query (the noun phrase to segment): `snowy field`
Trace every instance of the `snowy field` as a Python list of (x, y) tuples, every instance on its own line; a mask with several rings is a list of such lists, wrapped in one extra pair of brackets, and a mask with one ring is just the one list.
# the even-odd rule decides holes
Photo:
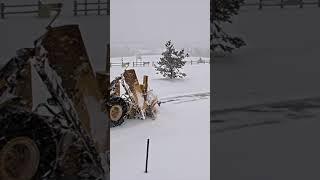
[(295, 7), (283, 9), (274, 8), (266, 9), (260, 11), (255, 8), (248, 8), (241, 11), (239, 16), (234, 18), (234, 24), (228, 27), (229, 31), (244, 38), (248, 46), (236, 51), (227, 57), (214, 59), (212, 84), (214, 85), (213, 90), (216, 95), (213, 102), (214, 109), (221, 109), (246, 105), (254, 104), (299, 98), (318, 96), (320, 91), (320, 84), (314, 82), (320, 74), (319, 68), (320, 64), (319, 58), (320, 52), (320, 38), (319, 34), (320, 30), (320, 25), (315, 25), (315, 21), (309, 21), (320, 15), (319, 8), (308, 8), (300, 9)]
[[(209, 122), (210, 102), (210, 87), (209, 80), (210, 67), (207, 63), (202, 65), (185, 66), (184, 70), (188, 76), (183, 80), (171, 80), (165, 79), (155, 73), (154, 68), (148, 67), (134, 68), (141, 83), (143, 75), (149, 75), (150, 79), (150, 86), (162, 101), (167, 102), (161, 104), (159, 117), (155, 120), (127, 120), (122, 126), (113, 128), (111, 130), (111, 179), (121, 180), (134, 179), (138, 179), (161, 180), (165, 179), (172, 180), (210, 180), (210, 151), (209, 140), (210, 126)], [(148, 174), (144, 173), (146, 142), (146, 138), (150, 138), (149, 170)], [(112, 78), (120, 74), (124, 69), (119, 67), (111, 67), (111, 74)]]
[(243, 180), (281, 180), (286, 179), (295, 180), (320, 178), (318, 171), (320, 157), (319, 153), (320, 147), (317, 142), (319, 135), (320, 120), (319, 122), (320, 109), (319, 102), (320, 86), (317, 80), (320, 75), (320, 45), (320, 26), (311, 20), (320, 15), (319, 8), (306, 7), (302, 9), (294, 7), (281, 10), (277, 8), (266, 9), (259, 11), (255, 8), (242, 9), (239, 16), (234, 19), (234, 24), (226, 27), (232, 32), (243, 37), (249, 45), (226, 57), (214, 59), (212, 82), (214, 94), (212, 98), (211, 121), (212, 163), (212, 178), (219, 180), (228, 180), (232, 179)]

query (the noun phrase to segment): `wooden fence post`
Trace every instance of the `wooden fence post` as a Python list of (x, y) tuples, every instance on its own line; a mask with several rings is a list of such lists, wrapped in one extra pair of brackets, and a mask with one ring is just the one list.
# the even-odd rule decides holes
[(303, 8), (303, 0), (300, 0), (300, 8)]
[(285, 1), (281, 0), (280, 5), (281, 8), (284, 8), (284, 2)]
[(98, 15), (100, 15), (100, 3), (101, 5), (100, 1), (101, 0), (98, 0)]
[(262, 10), (262, 0), (259, 0), (259, 10)]
[(74, 16), (77, 16), (78, 7), (77, 6), (77, 2), (78, 1), (74, 0)]
[(87, 4), (88, 6), (87, 1), (88, 0), (85, 0), (85, 15), (87, 15), (87, 10), (88, 12), (87, 8)]
[(41, 6), (41, 2), (42, 1), (38, 0), (37, 7), (38, 5), (38, 15), (40, 18), (40, 12)]
[(5, 4), (3, 3), (1, 3), (1, 10), (0, 8), (1, 14), (1, 18), (4, 19), (5, 17), (5, 11), (4, 13), (5, 8)]
[(105, 69), (108, 74), (110, 71), (110, 67), (111, 63), (110, 60), (111, 62), (110, 57), (110, 44), (107, 44), (106, 49), (106, 69)]
[[(107, 15), (110, 15), (110, 0), (109, 2), (108, 0), (107, 5), (106, 11)], [(319, 0), (319, 1), (320, 1), (320, 0)]]

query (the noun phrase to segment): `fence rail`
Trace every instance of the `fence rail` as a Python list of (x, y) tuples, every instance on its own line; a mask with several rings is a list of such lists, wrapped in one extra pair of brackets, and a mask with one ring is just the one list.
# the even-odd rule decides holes
[(187, 65), (188, 64), (190, 63), (191, 65), (196, 64), (210, 64), (210, 60), (190, 60), (192, 61), (187, 61)]
[(256, 7), (260, 10), (262, 10), (264, 6), (265, 7), (278, 7), (283, 8), (287, 6), (296, 6), (303, 9), (304, 5), (315, 5), (318, 7), (320, 7), (320, 0), (311, 1), (301, 0), (293, 0), (295, 1), (289, 0), (279, 0), (275, 1), (265, 0), (258, 0), (255, 2), (244, 1), (246, 2), (241, 6), (246, 7)]
[[(122, 67), (130, 66), (135, 67), (146, 67), (155, 66), (155, 63), (150, 61), (144, 61), (142, 62), (123, 62), (111, 63), (109, 64), (113, 67), (117, 66)], [(190, 61), (186, 61), (186, 64), (192, 65), (201, 64), (210, 64), (210, 60), (192, 60)]]
[[(40, 1), (36, 4), (28, 4), (10, 5), (6, 5), (5, 3), (1, 3), (0, 6), (0, 15), (1, 19), (5, 19), (5, 16), (11, 14), (36, 14), (40, 15), (40, 11), (41, 9), (44, 5), (51, 8), (49, 9), (52, 10), (59, 10), (61, 9), (61, 5), (62, 4), (58, 3), (42, 4)], [(18, 8), (20, 9), (17, 9)], [(30, 9), (31, 8), (33, 9)]]
[[(85, 2), (81, 3), (76, 0), (74, 2), (73, 13), (74, 11), (74, 16), (83, 15), (87, 16), (88, 14), (88, 12), (94, 12), (98, 15), (110, 15), (110, 3), (108, 2), (104, 2), (100, 0), (97, 0), (97, 2), (88, 2), (88, 0), (84, 0), (84, 1)], [(82, 13), (80, 15), (80, 12), (84, 12)]]

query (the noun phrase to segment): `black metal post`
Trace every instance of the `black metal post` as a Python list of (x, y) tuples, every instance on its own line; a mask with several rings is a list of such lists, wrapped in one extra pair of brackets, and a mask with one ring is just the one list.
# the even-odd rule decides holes
[(149, 139), (147, 139), (147, 145), (146, 158), (145, 171), (145, 173), (148, 173), (148, 163), (149, 149)]
[(111, 66), (110, 59), (110, 44), (107, 44), (106, 55), (106, 70), (105, 68), (106, 72), (109, 72), (110, 70), (110, 64)]
[(37, 5), (38, 7), (38, 16), (40, 16), (41, 2), (40, 0), (39, 0)]
[(77, 8), (78, 10), (77, 6), (77, 2), (78, 1), (74, 0), (74, 16), (77, 16), (77, 10), (78, 12)]
[(263, 9), (262, 8), (262, 0), (259, 0), (259, 10)]
[(87, 15), (87, 10), (88, 12), (87, 8), (87, 4), (88, 6), (87, 1), (88, 0), (85, 0), (85, 15)]
[(1, 18), (4, 19), (5, 17), (4, 8), (5, 10), (5, 4), (3, 3), (1, 3)]
[(98, 15), (100, 15), (100, 3), (101, 5), (100, 1), (101, 0), (98, 0)]

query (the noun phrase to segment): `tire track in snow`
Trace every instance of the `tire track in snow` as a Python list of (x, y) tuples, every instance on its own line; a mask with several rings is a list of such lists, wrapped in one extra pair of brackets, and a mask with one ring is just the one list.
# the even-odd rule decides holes
[(318, 118), (320, 115), (320, 97), (310, 97), (312, 98), (307, 98), (290, 100), (270, 103), (260, 104), (241, 107), (211, 111), (211, 124), (213, 133), (221, 133), (235, 130), (239, 130), (245, 128), (277, 124), (294, 120), (302, 120)]
[(175, 96), (169, 97), (160, 98), (160, 100), (161, 104), (168, 103), (179, 104), (189, 102), (201, 100), (205, 99), (209, 99), (210, 97), (210, 92), (204, 92), (200, 93), (197, 93), (182, 95)]
[(211, 111), (212, 114), (223, 114), (237, 112), (246, 112), (244, 111), (251, 112), (281, 112), (289, 110), (295, 111), (299, 111), (304, 110), (310, 108), (320, 108), (320, 97), (310, 97), (312, 98), (307, 98), (290, 100), (277, 102), (267, 103), (258, 104), (254, 105), (251, 105), (240, 107), (231, 108), (221, 109)]
[(247, 123), (235, 125), (232, 125), (220, 128), (214, 129), (213, 128), (213, 132), (214, 134), (219, 133), (228, 132), (234, 130), (239, 130), (244, 128), (248, 128), (264, 126), (269, 125), (278, 124), (282, 122), (280, 121), (273, 120), (271, 121), (265, 121), (259, 122)]

